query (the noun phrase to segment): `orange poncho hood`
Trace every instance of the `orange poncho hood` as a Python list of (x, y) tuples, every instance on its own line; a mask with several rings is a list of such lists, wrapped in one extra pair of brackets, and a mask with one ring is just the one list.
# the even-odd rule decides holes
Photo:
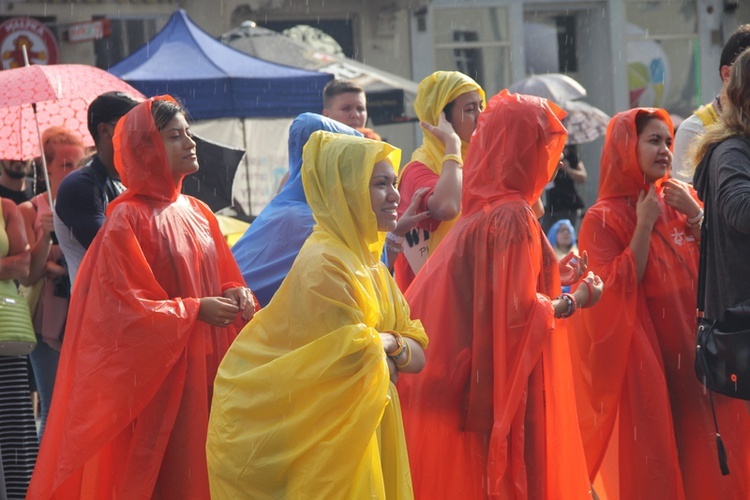
[[(485, 205), (513, 193), (519, 193), (527, 203), (532, 204), (540, 197), (545, 187), (556, 171), (560, 153), (566, 141), (567, 133), (560, 120), (565, 117), (565, 112), (553, 103), (539, 97), (516, 94), (504, 90), (490, 100), (486, 111), (481, 115), (465, 162), (462, 207), (464, 214), (470, 215)], [(497, 158), (502, 158), (502, 168), (497, 168)], [(512, 122), (514, 126), (505, 126)]]
[(118, 121), (113, 139), (115, 168), (127, 190), (108, 206), (108, 214), (117, 205), (135, 196), (144, 197), (168, 203), (174, 202), (181, 192), (182, 182), (175, 183), (160, 132), (157, 128), (152, 115), (152, 106), (154, 101), (161, 100), (177, 103), (170, 95), (154, 97), (140, 103)]
[[(635, 125), (636, 119), (640, 114), (652, 114), (667, 124), (671, 136), (673, 136), (673, 124), (666, 110), (658, 108), (636, 108), (619, 113), (613, 117), (608, 126), (600, 164), (599, 200), (624, 196), (637, 198), (640, 191), (648, 192), (649, 184), (645, 179), (643, 173), (640, 169), (637, 152), (638, 136)], [(657, 188), (667, 179), (668, 175), (661, 179), (657, 180), (655, 184)]]

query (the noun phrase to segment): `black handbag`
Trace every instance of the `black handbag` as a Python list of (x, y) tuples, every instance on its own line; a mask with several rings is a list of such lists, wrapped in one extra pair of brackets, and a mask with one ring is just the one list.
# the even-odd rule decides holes
[(711, 391), (730, 397), (746, 400), (750, 400), (750, 329), (735, 331), (726, 331), (717, 321), (703, 317), (699, 318), (696, 343), (696, 355), (695, 370), (700, 381)]

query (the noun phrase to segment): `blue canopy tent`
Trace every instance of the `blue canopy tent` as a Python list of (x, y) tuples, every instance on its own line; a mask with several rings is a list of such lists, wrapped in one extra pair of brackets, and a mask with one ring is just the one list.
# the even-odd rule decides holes
[(175, 12), (165, 26), (152, 40), (125, 59), (110, 68), (110, 72), (124, 80), (148, 96), (168, 93), (179, 98), (196, 121), (218, 118), (277, 117), (293, 117), (304, 112), (319, 112), (322, 106), (322, 88), (334, 77), (329, 74), (289, 67), (258, 59), (221, 43), (198, 27), (181, 8)]

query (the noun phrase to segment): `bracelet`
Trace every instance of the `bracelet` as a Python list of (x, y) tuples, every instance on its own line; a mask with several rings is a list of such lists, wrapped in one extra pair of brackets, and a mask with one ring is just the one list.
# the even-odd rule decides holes
[(581, 308), (585, 308), (589, 307), (593, 299), (594, 289), (593, 285), (588, 279), (584, 279), (582, 283), (584, 283), (586, 286), (588, 290), (588, 298), (586, 302), (586, 303), (580, 306)]
[(409, 365), (412, 359), (412, 352), (407, 342), (405, 342), (405, 347), (404, 349), (406, 353), (406, 361), (402, 363), (395, 362), (396, 366), (399, 370)]
[(442, 159), (441, 164), (443, 164), (447, 161), (451, 160), (457, 163), (459, 168), (463, 168), (463, 161), (460, 155), (454, 154), (445, 154)]
[(388, 333), (392, 335), (396, 339), (397, 345), (397, 349), (390, 353), (386, 352), (386, 355), (391, 358), (394, 359), (401, 355), (405, 348), (406, 348), (406, 344), (402, 336), (397, 332), (389, 330), (383, 333)]
[(686, 219), (686, 224), (687, 222), (688, 227), (697, 227), (695, 226), (701, 227), (703, 222), (704, 216), (704, 211), (702, 208), (697, 215), (695, 217)]
[(572, 294), (568, 293), (563, 293), (557, 298), (567, 301), (567, 307), (566, 311), (561, 314), (560, 318), (565, 318), (569, 317), (576, 311), (577, 307), (577, 303), (575, 298)]
[(391, 232), (388, 232), (386, 236), (386, 240), (399, 246), (403, 244), (404, 240), (404, 236), (399, 236)]

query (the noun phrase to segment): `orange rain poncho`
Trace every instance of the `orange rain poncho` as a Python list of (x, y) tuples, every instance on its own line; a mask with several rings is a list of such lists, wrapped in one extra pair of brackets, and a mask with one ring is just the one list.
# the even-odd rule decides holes
[(317, 223), (273, 299), (240, 334), (222, 362), (216, 379), (207, 446), (211, 491), (213, 500), (247, 498), (393, 499), (402, 500), (413, 498), (398, 399), (389, 374), (379, 332), (393, 330), (426, 346), (427, 340), (420, 322), (411, 320), (408, 306), (385, 266), (379, 262), (384, 242), (370, 203), (369, 184), (375, 162), (387, 159), (397, 170), (401, 152), (386, 143), (320, 131), (312, 134), (304, 149), (302, 172), (305, 195)]
[(213, 380), (220, 361), (236, 334), (235, 327), (217, 328), (197, 319), (200, 297), (221, 296), (223, 288), (239, 287), (244, 282), (211, 211), (202, 202), (179, 194), (181, 182), (175, 185), (161, 136), (151, 116), (151, 99), (136, 106), (117, 125), (114, 141), (116, 166), (128, 190), (109, 206), (109, 216), (84, 258), (75, 284), (50, 413), (28, 497), (35, 499), (112, 499), (159, 498), (206, 499), (209, 495), (205, 455), (205, 440)]
[[(474, 91), (478, 92), (484, 105), (485, 99), (484, 90), (471, 78), (457, 71), (437, 71), (420, 82), (414, 105), (416, 114), (420, 121), (424, 121), (434, 126), (438, 125), (439, 119), (446, 106), (463, 94)], [(401, 171), (399, 177), (401, 190), (403, 191), (402, 181), (406, 171), (421, 164), (434, 173), (437, 179), (442, 173), (445, 145), (435, 136), (423, 128), (423, 144), (413, 152), (411, 160)], [(429, 219), (417, 225), (429, 233), (427, 242), (428, 254), (432, 255), (441, 241), (458, 220), (458, 216), (453, 219), (444, 221)], [(406, 255), (401, 253), (394, 263), (394, 276), (401, 289), (405, 291), (413, 280), (415, 274), (406, 259)], [(402, 192), (402, 199), (399, 205), (399, 215), (402, 215), (412, 201), (413, 192), (422, 186), (414, 184), (408, 192)], [(465, 158), (469, 143), (462, 142), (462, 158)], [(423, 199), (421, 209), (426, 210), (429, 193)]]
[(615, 115), (608, 128), (601, 163), (599, 198), (583, 219), (578, 246), (589, 253), (589, 267), (605, 281), (604, 295), (596, 306), (577, 313), (570, 323), (572, 351), (580, 356), (581, 373), (576, 376), (580, 420), (591, 478), (600, 473), (596, 486), (601, 498), (642, 499), (750, 499), (750, 447), (750, 418), (742, 402), (715, 395), (716, 408), (732, 474), (721, 477), (709, 399), (694, 373), (696, 287), (699, 248), (687, 225), (685, 216), (667, 205), (660, 196), (661, 215), (652, 229), (647, 265), (642, 280), (638, 282), (634, 252), (629, 247), (636, 225), (636, 204), (639, 192), (649, 190), (637, 159), (636, 115), (651, 111), (673, 129), (668, 113), (660, 109), (634, 109)]
[(462, 216), (405, 294), (415, 317), (420, 317), (431, 340), (425, 369), (419, 375), (398, 381), (416, 498), (590, 499), (590, 489), (575, 410), (569, 347), (561, 321), (555, 319), (551, 299), (561, 293), (557, 259), (529, 205), (537, 200), (556, 169), (567, 135), (560, 121), (565, 113), (547, 100), (503, 92), (492, 98), (480, 118), (465, 161)]

